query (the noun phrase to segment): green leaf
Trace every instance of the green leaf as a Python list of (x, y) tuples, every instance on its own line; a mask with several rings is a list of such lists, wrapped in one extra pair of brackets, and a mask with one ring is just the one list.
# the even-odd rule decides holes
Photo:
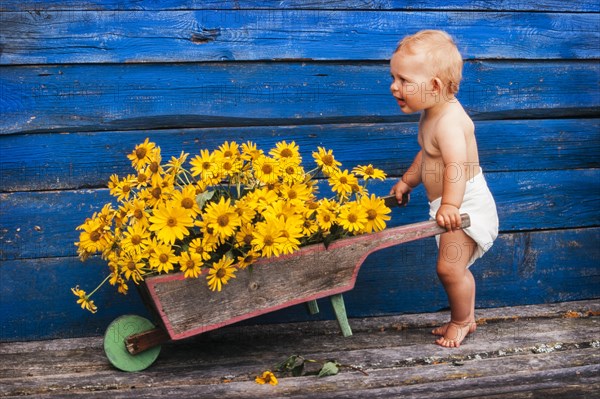
[(304, 362), (301, 362), (301, 363), (292, 368), (292, 376), (296, 377), (301, 376), (302, 376), (304, 369)]
[(209, 191), (203, 192), (197, 195), (196, 197), (196, 201), (201, 209), (203, 208), (206, 203), (207, 202), (211, 200), (215, 193), (214, 189), (213, 191)]
[(338, 364), (330, 361), (325, 363), (319, 372), (318, 377), (323, 377), (330, 376), (338, 374), (339, 370)]

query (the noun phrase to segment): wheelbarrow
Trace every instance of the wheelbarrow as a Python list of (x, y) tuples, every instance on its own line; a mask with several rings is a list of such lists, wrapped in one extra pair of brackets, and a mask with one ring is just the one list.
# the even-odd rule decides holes
[[(329, 296), (343, 336), (351, 336), (352, 332), (346, 314), (342, 293), (353, 289), (360, 267), (369, 254), (388, 247), (440, 234), (447, 231), (432, 220), (382, 230), (384, 231), (341, 239), (333, 242), (327, 247), (322, 243), (303, 247), (289, 255), (259, 260), (249, 272), (237, 274), (222, 292), (212, 292), (203, 279), (184, 278), (183, 273), (173, 273), (148, 277), (138, 287), (146, 306), (157, 316), (157, 324), (137, 315), (124, 315), (114, 320), (107, 329), (104, 338), (104, 350), (110, 362), (117, 368), (124, 371), (139, 371), (148, 367), (157, 359), (163, 343), (187, 338), (260, 315), (306, 302), (311, 314), (318, 313), (316, 300)], [(471, 226), (468, 214), (462, 214), (462, 228)], [(387, 196), (386, 201), (389, 205), (395, 204), (395, 199)]]

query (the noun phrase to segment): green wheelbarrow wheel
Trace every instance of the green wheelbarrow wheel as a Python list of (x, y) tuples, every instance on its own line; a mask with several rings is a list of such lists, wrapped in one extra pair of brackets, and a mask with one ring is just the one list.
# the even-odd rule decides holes
[(110, 363), (118, 369), (129, 372), (141, 371), (152, 365), (160, 353), (161, 345), (155, 346), (135, 355), (130, 354), (127, 350), (125, 340), (130, 336), (150, 330), (154, 328), (154, 324), (147, 319), (136, 315), (124, 315), (114, 320), (108, 327), (104, 336), (104, 351)]

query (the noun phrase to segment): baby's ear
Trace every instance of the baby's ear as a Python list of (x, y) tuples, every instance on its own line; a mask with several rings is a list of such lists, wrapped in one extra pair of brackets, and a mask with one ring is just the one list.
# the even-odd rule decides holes
[(440, 78), (435, 77), (433, 78), (432, 79), (432, 84), (433, 90), (438, 92), (441, 93), (442, 93), (444, 85), (443, 84)]

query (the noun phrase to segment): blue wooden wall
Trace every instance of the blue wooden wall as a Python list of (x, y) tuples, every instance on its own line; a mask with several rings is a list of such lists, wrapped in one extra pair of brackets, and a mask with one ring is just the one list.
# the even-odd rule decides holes
[[(130, 172), (126, 154), (147, 136), (162, 147), (164, 156), (212, 148), (226, 140), (254, 140), (264, 149), (281, 140), (297, 141), (306, 160), (317, 146), (329, 147), (346, 166), (371, 163), (386, 170), (391, 180), (374, 188), (380, 194), (387, 193), (391, 184), (409, 165), (416, 150), (416, 117), (401, 114), (389, 92), (388, 60), (399, 38), (424, 28), (445, 29), (455, 37), (466, 62), (459, 98), (476, 122), (481, 161), (499, 208), (501, 235), (491, 251), (472, 268), (478, 283), (477, 307), (488, 307), (600, 298), (600, 206), (600, 65), (600, 7), (597, 0), (570, 2), (562, 0), (441, 0), (437, 1), (379, 0), (202, 1), (68, 0), (3, 0), (0, 4), (0, 297), (1, 327), (0, 340), (25, 340), (100, 334), (111, 320), (122, 313), (146, 313), (136, 293), (117, 298), (110, 286), (95, 295), (100, 310), (95, 316), (81, 311), (69, 289), (78, 283), (91, 289), (105, 271), (104, 263), (96, 259), (82, 265), (76, 257), (76, 226), (109, 199), (105, 186), (110, 174)], [(435, 273), (435, 243), (431, 238), (391, 248), (370, 256), (361, 269), (356, 288), (345, 296), (350, 317), (439, 310), (447, 304)], [(409, 207), (395, 210), (391, 226), (427, 219), (425, 194), (418, 190)], [(260, 318), (264, 321), (307, 320), (301, 306)], [(320, 317), (332, 317), (327, 310)]]

